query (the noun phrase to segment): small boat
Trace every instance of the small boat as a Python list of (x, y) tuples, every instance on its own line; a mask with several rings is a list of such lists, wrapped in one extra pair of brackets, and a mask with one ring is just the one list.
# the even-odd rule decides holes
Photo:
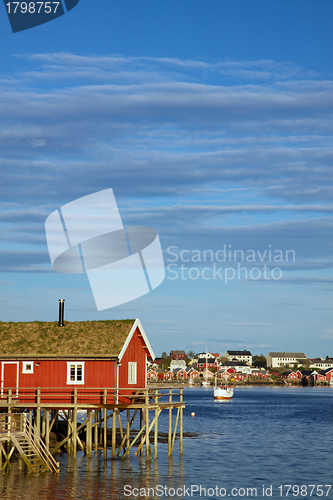
[(189, 385), (193, 385), (194, 384), (194, 380), (193, 379), (189, 379), (188, 383)]
[(219, 400), (227, 400), (232, 398), (233, 396), (233, 388), (229, 386), (215, 386), (214, 389), (214, 399)]
[(218, 386), (216, 377), (215, 375), (214, 394), (214, 399), (221, 400), (227, 400), (232, 398), (233, 396), (233, 388), (230, 386), (223, 384), (225, 385)]
[(209, 387), (210, 386), (210, 382), (206, 380), (205, 380), (201, 382), (201, 386), (205, 387)]

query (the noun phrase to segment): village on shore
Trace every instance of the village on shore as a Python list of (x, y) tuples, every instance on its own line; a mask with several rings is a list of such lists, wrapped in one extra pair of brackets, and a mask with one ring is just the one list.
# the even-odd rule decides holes
[(171, 350), (169, 355), (165, 352), (153, 362), (148, 362), (147, 378), (150, 383), (179, 382), (199, 385), (205, 381), (231, 384), (274, 384), (287, 385), (291, 384), (300, 385), (333, 385), (333, 358), (328, 356), (324, 359), (320, 358), (307, 358), (303, 352), (269, 352), (266, 358), (263, 354), (253, 356), (249, 350), (227, 350), (225, 354), (207, 352), (195, 353), (191, 350), (187, 353), (183, 350)]

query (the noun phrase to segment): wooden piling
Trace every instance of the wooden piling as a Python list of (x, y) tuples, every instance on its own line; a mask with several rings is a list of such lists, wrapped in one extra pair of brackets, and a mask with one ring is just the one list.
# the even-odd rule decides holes
[[(181, 406), (180, 411), (180, 454), (183, 454), (183, 409)], [(180, 402), (183, 403), (183, 388), (181, 388), (180, 391)]]
[[(172, 453), (172, 408), (170, 405), (169, 412), (169, 417), (168, 436), (168, 455), (170, 456)], [(172, 403), (172, 389), (169, 389), (169, 403)]]
[(126, 430), (126, 449), (128, 449), (130, 445), (130, 411), (128, 408), (127, 413)]
[[(105, 406), (104, 411), (104, 434), (103, 438), (104, 450), (104, 460), (108, 459), (107, 458), (107, 409)], [(107, 389), (104, 389), (104, 404), (108, 403), (107, 402)]]
[(90, 457), (92, 456), (92, 410), (88, 409), (90, 410), (87, 410), (87, 415), (86, 434), (86, 455)]
[(50, 442), (50, 410), (46, 409), (48, 410), (44, 410), (45, 412), (45, 444), (48, 450), (49, 450)]
[[(142, 429), (144, 424), (143, 421), (143, 411), (144, 410), (140, 409), (140, 429)], [(141, 439), (141, 443), (143, 446), (144, 438), (143, 433)], [(142, 455), (142, 451), (140, 450), (139, 454)]]
[[(159, 412), (157, 407), (155, 410), (155, 418), (154, 437), (154, 459), (158, 458), (157, 457), (158, 436), (158, 416)], [(156, 390), (155, 393), (155, 401), (156, 407), (158, 404), (158, 390)]]
[[(73, 458), (76, 459), (77, 451), (77, 437), (78, 439), (77, 430), (77, 409), (76, 405), (73, 409), (72, 428), (72, 432), (73, 436), (72, 440), (73, 444)], [(74, 391), (74, 404), (77, 405), (77, 388), (75, 388)]]
[(71, 420), (71, 411), (72, 410), (68, 409), (67, 416), (67, 453), (69, 454), (71, 453), (72, 441), (71, 437), (72, 433)]
[(98, 412), (99, 414), (98, 410), (95, 410), (94, 417), (94, 448), (95, 456), (98, 452)]
[(113, 409), (112, 420), (112, 452), (111, 454), (112, 458), (115, 458), (116, 454), (116, 411), (117, 410)]

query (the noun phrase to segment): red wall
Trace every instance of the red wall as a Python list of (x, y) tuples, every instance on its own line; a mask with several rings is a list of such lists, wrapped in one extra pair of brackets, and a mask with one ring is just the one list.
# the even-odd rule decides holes
[[(146, 355), (148, 354), (148, 350), (145, 346), (144, 340), (143, 339), (138, 328), (137, 328), (134, 333), (130, 342), (123, 357), (120, 362), (122, 364), (119, 368), (119, 380), (118, 387), (123, 388), (127, 388), (127, 387), (135, 389), (142, 388), (146, 388)], [(128, 362), (137, 362), (137, 384), (128, 384)]]
[[(41, 365), (36, 367), (36, 361), (34, 364), (34, 374), (26, 374), (22, 373), (22, 362), (20, 362), (19, 387), (59, 387), (66, 388), (82, 387), (82, 384), (72, 385), (67, 385), (67, 362), (73, 362), (80, 363), (81, 360), (42, 360), (37, 362)], [(114, 387), (114, 368), (115, 362), (108, 360), (84, 360), (84, 382), (84, 386), (89, 388), (96, 387)]]

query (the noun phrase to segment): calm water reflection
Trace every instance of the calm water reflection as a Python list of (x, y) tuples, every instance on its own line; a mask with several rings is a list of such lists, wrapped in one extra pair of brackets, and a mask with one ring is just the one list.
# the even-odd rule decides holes
[[(34, 500), (55, 499), (125, 499), (124, 492), (124, 485), (140, 488), (154, 488), (158, 485), (165, 485), (169, 488), (189, 487), (193, 485), (200, 485), (205, 488), (226, 488), (228, 493), (233, 488), (257, 487), (258, 497), (262, 499), (262, 486), (274, 485), (272, 498), (280, 498), (278, 486), (282, 484), (333, 484), (332, 463), (333, 437), (332, 433), (333, 389), (328, 387), (308, 388), (283, 387), (279, 388), (245, 387), (236, 389), (233, 401), (219, 402), (213, 400), (212, 389), (190, 388), (185, 390), (186, 408), (184, 415), (184, 430), (195, 434), (190, 438), (185, 438), (183, 460), (179, 456), (179, 449), (175, 443), (174, 457), (167, 459), (167, 445), (159, 443), (159, 458), (147, 464), (144, 456), (140, 457), (132, 456), (124, 461), (108, 459), (105, 463), (102, 455), (89, 459), (79, 452), (76, 464), (64, 454), (57, 455), (61, 471), (59, 477), (52, 474), (44, 474), (37, 476), (20, 473), (15, 465), (12, 470), (1, 475), (0, 498)], [(161, 430), (167, 430), (167, 413), (161, 417)], [(158, 499), (167, 497), (149, 494), (138, 498)], [(333, 490), (325, 498), (333, 498)], [(216, 494), (208, 498), (222, 498)], [(195, 417), (191, 417), (191, 412), (195, 412)], [(193, 498), (200, 498), (197, 493)]]

